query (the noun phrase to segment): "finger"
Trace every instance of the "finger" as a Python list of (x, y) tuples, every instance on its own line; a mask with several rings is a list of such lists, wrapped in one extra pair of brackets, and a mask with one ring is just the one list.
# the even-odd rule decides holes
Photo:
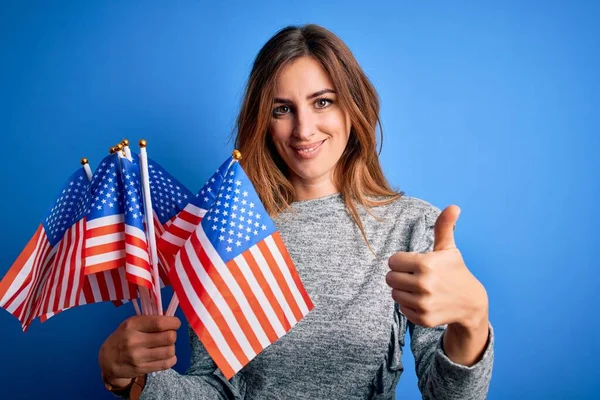
[(412, 309), (412, 308), (401, 305), (400, 306), (400, 312), (405, 315), (408, 320), (413, 323), (418, 325), (417, 321), (420, 321), (419, 314), (416, 310)]
[(140, 347), (149, 348), (168, 346), (175, 344), (177, 337), (176, 331), (172, 330), (150, 333), (140, 332)]
[(409, 292), (414, 292), (418, 291), (418, 277), (414, 274), (402, 272), (390, 271), (386, 275), (386, 282), (390, 287), (394, 289), (401, 290)]
[(178, 357), (174, 356), (167, 360), (153, 361), (141, 364), (133, 368), (136, 376), (147, 374), (151, 372), (163, 371), (173, 367), (177, 363), (177, 358)]
[(434, 239), (434, 246), (433, 251), (438, 251), (456, 248), (454, 237), (454, 228), (458, 219), (459, 215), (461, 211), (459, 207), (455, 205), (447, 206), (438, 217), (435, 224), (434, 231), (435, 238)]
[(181, 326), (181, 322), (177, 317), (167, 316), (139, 316), (135, 317), (131, 317), (137, 319), (135, 322), (135, 327), (138, 331), (150, 333), (155, 332), (160, 332), (172, 330), (177, 330)]
[(136, 356), (135, 364), (144, 364), (156, 361), (167, 360), (171, 359), (175, 354), (175, 346), (171, 345), (169, 346), (165, 346), (152, 348), (148, 348), (140, 349), (139, 353)]
[(388, 265), (391, 270), (398, 272), (406, 272), (411, 273), (419, 271), (419, 258), (421, 254), (413, 252), (397, 252), (391, 256), (388, 260)]
[(419, 305), (417, 295), (403, 290), (392, 289), (392, 298), (399, 304), (410, 308), (415, 310), (419, 310)]

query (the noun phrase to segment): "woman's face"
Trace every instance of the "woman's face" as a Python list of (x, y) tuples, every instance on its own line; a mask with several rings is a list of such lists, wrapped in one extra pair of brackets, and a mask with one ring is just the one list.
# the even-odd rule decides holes
[(348, 114), (340, 107), (335, 89), (328, 75), (318, 62), (309, 57), (301, 57), (285, 67), (281, 72), (276, 82), (275, 94), (270, 125), (270, 133), (278, 152), (290, 170), (292, 184), (297, 185), (325, 187), (333, 185), (332, 176), (333, 168), (342, 155), (348, 141), (351, 126)]

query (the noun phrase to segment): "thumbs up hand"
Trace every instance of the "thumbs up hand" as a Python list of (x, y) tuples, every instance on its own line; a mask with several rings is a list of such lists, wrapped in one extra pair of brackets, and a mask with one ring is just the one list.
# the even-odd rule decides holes
[(386, 282), (392, 289), (392, 298), (399, 304), (401, 312), (414, 324), (426, 327), (432, 327), (445, 324), (465, 332), (479, 331), (484, 324), (487, 332), (488, 316), (488, 298), (484, 287), (469, 271), (454, 241), (454, 229), (461, 210), (458, 206), (452, 205), (443, 210), (436, 221), (434, 231), (435, 238), (433, 251), (424, 254), (412, 252), (397, 252), (388, 259), (390, 270), (386, 276)]

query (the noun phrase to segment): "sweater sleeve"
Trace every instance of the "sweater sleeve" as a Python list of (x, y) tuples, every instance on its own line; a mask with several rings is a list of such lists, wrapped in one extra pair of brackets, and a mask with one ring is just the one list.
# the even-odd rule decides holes
[[(455, 363), (447, 357), (443, 349), (443, 335), (447, 325), (430, 328), (425, 328), (414, 324), (409, 321), (408, 326), (411, 338), (411, 350), (414, 356), (419, 388), (424, 399), (486, 399), (492, 374), (494, 354), (494, 334), (491, 323), (489, 327), (488, 341), (482, 357), (477, 363), (471, 366), (466, 366)], [(433, 206), (428, 206), (416, 222), (413, 228), (409, 246), (409, 251), (425, 253), (433, 250), (435, 222), (441, 211)]]
[(147, 374), (146, 383), (139, 400), (150, 400), (187, 399), (191, 400), (210, 399), (226, 399), (239, 400), (243, 399), (245, 392), (245, 383), (241, 373), (235, 376), (228, 381), (218, 368), (192, 329), (188, 327), (189, 336), (192, 353), (190, 366), (185, 374), (180, 374), (173, 369)]

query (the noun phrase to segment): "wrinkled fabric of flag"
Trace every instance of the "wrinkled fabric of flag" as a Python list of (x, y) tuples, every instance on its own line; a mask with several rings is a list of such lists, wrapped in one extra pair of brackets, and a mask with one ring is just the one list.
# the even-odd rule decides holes
[(34, 235), (4, 277), (0, 283), (0, 306), (16, 317), (21, 323), (23, 330), (27, 330), (34, 318), (53, 311), (76, 305), (83, 280), (83, 252), (86, 221), (84, 216), (89, 212), (90, 194), (90, 186), (84, 170), (81, 168), (74, 172), (59, 193)]
[(202, 219), (176, 255), (174, 266), (169, 272), (171, 282), (187, 320), (225, 377), (229, 379), (265, 348), (291, 330), (314, 306), (302, 283), (291, 258), (279, 234), (239, 162), (233, 161), (222, 175), (222, 180), (210, 181), (203, 191), (216, 195)]

